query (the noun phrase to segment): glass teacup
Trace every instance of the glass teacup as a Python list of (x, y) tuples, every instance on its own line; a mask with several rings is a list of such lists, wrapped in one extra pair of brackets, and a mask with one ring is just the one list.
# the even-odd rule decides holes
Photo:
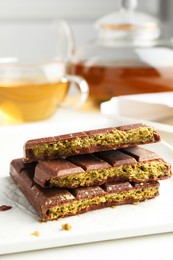
[[(5, 124), (10, 123), (42, 120), (49, 117), (56, 111), (57, 107), (61, 107), (72, 108), (81, 106), (86, 100), (88, 96), (88, 84), (83, 78), (71, 75), (66, 75), (66, 66), (70, 58), (70, 55), (72, 51), (73, 45), (72, 37), (70, 28), (66, 22), (62, 20), (59, 20), (51, 24), (50, 28), (56, 48), (49, 53), (46, 49), (49, 46), (41, 46), (42, 43), (35, 39), (35, 45), (32, 51), (25, 48), (25, 52), (22, 58), (20, 56), (0, 57), (0, 121)], [(76, 93), (77, 97), (74, 102), (65, 102), (66, 97), (69, 95), (69, 89), (73, 90), (75, 88), (79, 91), (73, 93)], [(39, 43), (42, 48), (42, 54), (45, 50), (45, 55), (39, 55)], [(58, 37), (57, 41), (54, 40)]]

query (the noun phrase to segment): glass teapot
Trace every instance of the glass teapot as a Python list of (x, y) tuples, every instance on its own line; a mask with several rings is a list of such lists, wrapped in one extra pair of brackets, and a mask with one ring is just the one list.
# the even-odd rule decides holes
[(70, 73), (80, 75), (86, 79), (89, 84), (90, 90), (90, 100), (94, 101), (95, 104), (99, 104), (103, 101), (110, 99), (113, 95), (114, 96), (154, 92), (173, 91), (173, 52), (171, 40), (162, 39), (161, 34), (161, 24), (159, 20), (147, 14), (135, 11), (137, 4), (137, 0), (122, 0), (120, 10), (111, 14), (109, 14), (95, 22), (95, 27), (98, 31), (98, 37), (93, 41), (87, 43), (76, 50), (69, 68)]

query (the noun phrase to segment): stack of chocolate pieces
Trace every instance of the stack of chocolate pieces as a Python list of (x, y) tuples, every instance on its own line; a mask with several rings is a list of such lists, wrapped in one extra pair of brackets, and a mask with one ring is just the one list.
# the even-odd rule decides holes
[(20, 189), (43, 221), (58, 219), (64, 217), (78, 214), (97, 209), (113, 206), (132, 203), (136, 203), (153, 198), (159, 195), (159, 180), (165, 179), (171, 177), (172, 173), (170, 164), (155, 153), (140, 146), (142, 145), (159, 142), (161, 137), (152, 127), (141, 124), (133, 124), (124, 126), (100, 129), (57, 136), (36, 139), (27, 141), (24, 146), (24, 154), (23, 158), (15, 159), (11, 161), (10, 168), (10, 174)]

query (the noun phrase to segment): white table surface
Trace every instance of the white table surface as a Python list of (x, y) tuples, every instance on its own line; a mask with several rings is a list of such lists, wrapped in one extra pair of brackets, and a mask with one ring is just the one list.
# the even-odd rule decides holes
[[(33, 260), (38, 258), (43, 259), (77, 259), (83, 259), (85, 256), (85, 259), (104, 259), (108, 258), (117, 259), (125, 259), (126, 256), (129, 259), (141, 259), (173, 259), (173, 252), (172, 248), (173, 242), (173, 233), (164, 233), (166, 234), (161, 234), (121, 239), (92, 243), (56, 248), (21, 253), (2, 255), (0, 259), (4, 260), (7, 259), (13, 260), (14, 259), (31, 259)], [(88, 122), (90, 126), (94, 125), (98, 122), (98, 127), (103, 126), (107, 127), (112, 126), (119, 123), (118, 121), (116, 122), (102, 115), (98, 112), (66, 111), (62, 111), (58, 110), (51, 118), (41, 123), (46, 123), (53, 122), (61, 125), (62, 126), (68, 122), (69, 126), (71, 122), (75, 122), (79, 125), (79, 129), (82, 128), (82, 124)], [(160, 131), (162, 138), (171, 145), (173, 146), (173, 133), (167, 132), (165, 127), (165, 131)], [(169, 121), (165, 121), (164, 123), (172, 123), (170, 118)]]

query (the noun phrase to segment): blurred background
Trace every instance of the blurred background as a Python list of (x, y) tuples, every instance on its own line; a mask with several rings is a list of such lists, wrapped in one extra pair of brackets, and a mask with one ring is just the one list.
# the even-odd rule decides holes
[[(0, 0), (0, 56), (10, 56), (9, 49), (12, 42), (13, 47), (20, 46), (20, 51), (22, 54), (22, 44), (27, 42), (31, 49), (33, 42), (34, 34), (39, 32), (40, 39), (47, 29), (50, 21), (55, 18), (65, 18), (70, 24), (74, 33), (75, 45), (77, 46), (91, 39), (95, 38), (96, 34), (93, 24), (96, 20), (104, 15), (117, 10), (119, 8), (116, 0), (67, 0), (4, 0)], [(173, 0), (139, 0), (137, 10), (149, 13), (161, 19), (164, 29), (163, 34), (167, 39), (173, 35), (173, 14), (171, 10), (173, 10)], [(30, 32), (31, 36), (28, 40), (26, 33), (26, 27)], [(47, 41), (47, 46), (52, 46), (48, 34)]]

